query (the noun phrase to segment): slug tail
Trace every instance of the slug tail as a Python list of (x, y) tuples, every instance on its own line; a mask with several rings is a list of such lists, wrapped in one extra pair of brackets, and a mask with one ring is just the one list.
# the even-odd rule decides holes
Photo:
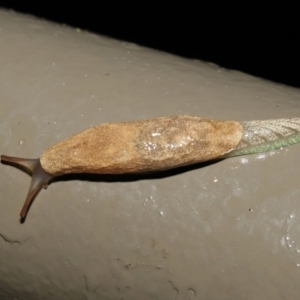
[(30, 172), (32, 175), (31, 183), (28, 192), (26, 199), (20, 214), (20, 218), (24, 218), (26, 215), (29, 207), (33, 200), (35, 196), (39, 191), (42, 187), (47, 188), (49, 182), (53, 177), (53, 175), (48, 174), (42, 167), (40, 163), (40, 159), (29, 159), (13, 157), (1, 155), (1, 161), (18, 166), (20, 168)]
[(279, 149), (300, 142), (300, 118), (292, 118), (290, 119), (262, 120), (263, 121), (252, 121), (242, 122), (243, 130), (243, 137), (241, 141), (238, 146), (225, 156), (228, 157), (258, 153)]

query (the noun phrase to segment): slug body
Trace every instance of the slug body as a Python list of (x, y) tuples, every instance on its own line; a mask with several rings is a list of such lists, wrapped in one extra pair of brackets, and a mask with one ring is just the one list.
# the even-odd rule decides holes
[(29, 159), (1, 156), (2, 161), (22, 166), (32, 173), (32, 180), (25, 203), (20, 214), (22, 218), (26, 215), (29, 206), (34, 197), (41, 187), (46, 188), (49, 181), (53, 178), (64, 174), (79, 173), (118, 174), (158, 171), (215, 159), (267, 151), (289, 145), (300, 141), (300, 119), (287, 119), (263, 121), (238, 122), (234, 121), (218, 121), (198, 117), (184, 116), (172, 116), (131, 122), (115, 123), (106, 123), (93, 127), (63, 141), (46, 150), (38, 159)]
[(239, 122), (229, 121), (214, 121), (197, 117), (183, 116), (169, 117), (157, 118), (134, 122), (114, 123), (103, 124), (89, 129), (59, 143), (44, 152), (40, 158), (41, 166), (46, 172), (55, 176), (70, 173), (86, 173), (115, 174), (154, 171), (163, 170), (216, 158), (235, 148), (242, 138), (242, 127)]

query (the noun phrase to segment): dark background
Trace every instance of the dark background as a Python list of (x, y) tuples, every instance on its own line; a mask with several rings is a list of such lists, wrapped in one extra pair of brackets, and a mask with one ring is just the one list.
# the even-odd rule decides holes
[[(280, 6), (276, 9), (273, 4), (265, 9), (260, 6), (255, 6), (251, 3), (243, 2), (231, 7), (226, 3), (221, 6), (215, 2), (208, 6), (202, 4), (206, 2), (181, 2), (179, 6), (172, 2), (162, 2), (158, 4), (151, 2), (140, 2), (134, 5), (130, 2), (122, 1), (118, 2), (84, 1), (77, 2), (55, 1), (42, 1), (34, 3), (28, 3), (21, 1), (0, 1), (0, 7), (12, 9), (16, 11), (30, 14), (56, 22), (66, 24), (93, 32), (168, 52), (190, 58), (213, 62), (223, 67), (242, 71), (257, 76), (291, 86), (300, 87), (300, 67), (299, 16), (292, 17), (293, 8), (289, 7), (291, 12), (285, 12), (285, 7)], [(198, 3), (197, 7), (191, 3)], [(294, 12), (298, 11), (295, 6)]]

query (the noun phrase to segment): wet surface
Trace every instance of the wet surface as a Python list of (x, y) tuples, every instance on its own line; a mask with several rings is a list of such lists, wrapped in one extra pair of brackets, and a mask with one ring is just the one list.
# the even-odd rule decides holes
[[(186, 167), (157, 174), (129, 175), (70, 175), (56, 179), (36, 197), (25, 222), (21, 224), (18, 216), (30, 183), (30, 176), (5, 164), (0, 164), (0, 287), (0, 298), (37, 299), (161, 299), (298, 299), (300, 262), (299, 215), (299, 169), (297, 164), (300, 148), (297, 144), (279, 150)], [(40, 20), (6, 11), (0, 11), (1, 44), (0, 55), (1, 70), (0, 75), (1, 100), (0, 123), (0, 154), (22, 157), (36, 158), (47, 148), (72, 135), (97, 124), (185, 114), (215, 119), (246, 121), (252, 120), (300, 117), (300, 95), (299, 91), (214, 65), (185, 59)]]

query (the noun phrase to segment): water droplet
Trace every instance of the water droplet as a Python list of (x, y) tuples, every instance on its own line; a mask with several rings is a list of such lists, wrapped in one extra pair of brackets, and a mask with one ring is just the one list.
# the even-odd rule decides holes
[(242, 164), (247, 164), (248, 163), (248, 159), (246, 158), (242, 158), (241, 161)]
[(262, 153), (264, 154), (259, 154), (257, 155), (257, 159), (261, 159), (259, 160), (264, 159), (266, 158), (266, 154)]

